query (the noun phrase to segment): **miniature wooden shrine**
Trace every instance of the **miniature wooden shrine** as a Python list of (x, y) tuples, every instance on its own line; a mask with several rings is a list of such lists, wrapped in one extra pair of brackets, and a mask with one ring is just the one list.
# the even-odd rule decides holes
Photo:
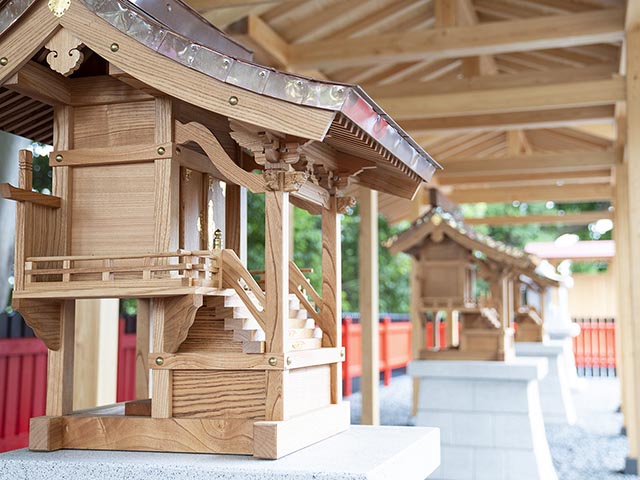
[(514, 298), (516, 299), (515, 312), (515, 321), (517, 324), (517, 328), (515, 332), (515, 342), (543, 342), (547, 336), (544, 327), (544, 305), (546, 292), (547, 288), (553, 287), (557, 288), (559, 283), (555, 280), (534, 272), (527, 275), (522, 274), (516, 277), (514, 284)]
[[(444, 348), (428, 349), (423, 345), (415, 354), (417, 359), (502, 360), (514, 357), (512, 314), (513, 308), (513, 280), (516, 270), (530, 268), (531, 259), (526, 253), (481, 235), (466, 225), (454, 214), (449, 213), (436, 205), (407, 229), (388, 243), (391, 253), (406, 252), (414, 258), (413, 271), (414, 280), (412, 290), (413, 327), (420, 339), (424, 338), (424, 317), (429, 312), (448, 311), (449, 315), (447, 329), (457, 331), (456, 318), (460, 325), (458, 342), (453, 341)], [(489, 281), (490, 293), (487, 299), (481, 301), (476, 294), (476, 275)]]
[[(423, 181), (428, 181), (438, 165), (357, 87), (318, 82), (255, 65), (246, 50), (222, 34), (179, 1), (75, 0), (67, 1), (13, 0), (0, 9), (0, 81), (2, 95), (13, 98), (16, 112), (32, 108), (39, 121), (4, 123), (5, 130), (52, 144), (53, 195), (32, 193), (30, 152), (21, 152), (19, 186), (2, 186), (3, 196), (17, 201), (14, 304), (49, 349), (46, 416), (31, 420), (30, 448), (34, 450), (79, 449), (136, 450), (245, 454), (274, 459), (349, 428), (349, 406), (342, 401), (341, 378), (340, 214), (353, 200), (342, 193), (350, 182), (410, 199)], [(72, 412), (74, 340), (75, 300), (84, 298), (139, 298), (138, 348), (143, 372), (151, 368), (152, 390), (121, 410)], [(289, 261), (289, 202), (322, 217), (322, 289), (317, 293), (297, 265)], [(241, 190), (264, 194), (266, 228), (264, 290), (239, 259), (242, 241)]]

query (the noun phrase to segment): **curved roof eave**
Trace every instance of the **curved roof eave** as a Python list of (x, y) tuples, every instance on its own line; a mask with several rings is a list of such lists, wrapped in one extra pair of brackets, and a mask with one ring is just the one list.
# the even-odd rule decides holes
[[(162, 6), (166, 3), (152, 0), (76, 0), (82, 2), (89, 10), (123, 33), (156, 52), (182, 65), (205, 74), (222, 82), (259, 94), (295, 104), (341, 113), (403, 164), (425, 181), (429, 181), (436, 170), (443, 168), (425, 151), (359, 87), (324, 81), (320, 81), (262, 66), (248, 60), (245, 49), (238, 50), (238, 45), (212, 26), (179, 0), (172, 0), (168, 2), (181, 14), (175, 18), (163, 11)], [(0, 10), (0, 35), (12, 25), (36, 0), (10, 0)]]

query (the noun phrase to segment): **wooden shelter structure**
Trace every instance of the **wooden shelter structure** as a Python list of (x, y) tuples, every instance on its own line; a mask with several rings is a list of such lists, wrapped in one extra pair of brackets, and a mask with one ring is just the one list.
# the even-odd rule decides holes
[[(342, 192), (351, 183), (410, 199), (439, 166), (359, 88), (306, 78), (254, 64), (248, 51), (208, 23), (180, 1), (76, 0), (71, 1), (15, 0), (0, 4), (0, 96), (11, 100), (13, 115), (7, 115), (1, 128), (52, 144), (53, 195), (32, 193), (31, 154), (21, 151), (19, 186), (2, 185), (2, 196), (18, 201), (16, 239), (14, 305), (49, 349), (46, 417), (32, 419), (30, 448), (38, 451), (70, 448), (251, 454), (262, 458), (277, 458), (343, 430), (349, 426), (349, 408), (341, 394), (340, 213), (354, 201)], [(75, 309), (76, 299), (139, 298), (139, 351), (143, 372), (152, 369), (152, 392), (146, 392), (146, 374), (138, 381), (138, 399), (119, 409), (72, 412)], [(317, 293), (289, 256), (289, 202), (322, 217), (322, 291)], [(263, 290), (240, 260), (242, 240), (241, 193), (242, 188), (265, 195), (265, 269)]]
[[(481, 234), (468, 227), (458, 218), (436, 206), (419, 218), (406, 230), (389, 241), (387, 245), (391, 253), (405, 252), (413, 257), (411, 303), (415, 359), (426, 359), (494, 360), (501, 361), (514, 357), (512, 318), (512, 296), (515, 271), (531, 267), (531, 259), (525, 252), (505, 245)], [(437, 312), (443, 310), (448, 312), (448, 338), (452, 340), (457, 329), (454, 317), (460, 322), (460, 343), (450, 342), (447, 348), (432, 351), (424, 348), (424, 321), (426, 312)], [(490, 300), (483, 305), (479, 302), (476, 292), (476, 271), (481, 264), (482, 276), (490, 280)]]

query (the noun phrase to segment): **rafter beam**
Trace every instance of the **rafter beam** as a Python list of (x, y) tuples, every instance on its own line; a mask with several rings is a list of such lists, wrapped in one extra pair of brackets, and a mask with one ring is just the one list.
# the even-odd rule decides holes
[(464, 218), (465, 223), (469, 225), (487, 225), (494, 226), (517, 225), (540, 224), (588, 225), (601, 219), (613, 219), (613, 213), (605, 210), (600, 211), (573, 213), (566, 213), (563, 215), (553, 214), (549, 214), (517, 216), (498, 216), (479, 218)]
[(602, 151), (570, 152), (554, 154), (538, 154), (482, 158), (448, 158), (444, 164), (444, 170), (438, 173), (437, 178), (440, 182), (444, 179), (453, 180), (458, 177), (486, 176), (496, 174), (524, 175), (542, 173), (599, 170), (612, 168), (616, 163), (622, 159), (622, 152), (619, 148), (609, 151)]
[(378, 98), (377, 100), (387, 113), (397, 119), (412, 119), (525, 111), (547, 109), (557, 109), (614, 104), (625, 99), (625, 80), (622, 76), (605, 80), (599, 80), (520, 87), (473, 90), (452, 93)]
[(523, 202), (544, 201), (568, 202), (591, 201), (611, 201), (613, 192), (612, 187), (609, 183), (588, 184), (526, 187), (521, 186), (513, 187), (494, 187), (488, 188), (454, 189), (448, 196), (457, 203), (511, 203), (515, 201)]
[(4, 83), (4, 87), (49, 105), (56, 105), (67, 104), (71, 102), (70, 84), (70, 80), (54, 72), (50, 69), (31, 61), (24, 65), (14, 76)]
[(289, 44), (263, 20), (258, 15), (248, 15), (248, 16), (231, 25), (227, 31), (232, 37), (240, 42), (246, 47), (254, 51), (254, 54), (258, 62), (282, 68), (286, 68), (288, 60)]
[(289, 65), (305, 68), (336, 68), (377, 63), (393, 63), (445, 58), (462, 58), (474, 56), (577, 46), (621, 41), (624, 37), (624, 9), (617, 8), (564, 15), (538, 17), (527, 19), (493, 22), (476, 25), (429, 29), (412, 32), (405, 32), (366, 36), (343, 40), (330, 39), (291, 45)]
[(555, 184), (558, 182), (569, 183), (586, 183), (603, 182), (611, 179), (612, 168), (605, 168), (593, 170), (589, 169), (585, 170), (561, 171), (545, 171), (522, 173), (482, 172), (472, 171), (467, 175), (453, 175), (440, 177), (440, 172), (436, 177), (435, 183), (441, 186), (463, 186), (468, 187), (474, 185), (486, 186), (491, 185), (515, 185), (528, 184), (532, 185)]
[(496, 130), (554, 128), (596, 123), (614, 123), (614, 106), (607, 106), (585, 107), (566, 109), (541, 110), (522, 112), (516, 112), (480, 115), (419, 119), (410, 119), (400, 122), (402, 127), (413, 136), (428, 133), (448, 134), (469, 131), (491, 131)]

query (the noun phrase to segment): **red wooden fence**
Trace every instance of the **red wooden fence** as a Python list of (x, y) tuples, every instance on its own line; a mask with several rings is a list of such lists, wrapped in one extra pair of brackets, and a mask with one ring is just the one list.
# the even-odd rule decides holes
[[(408, 320), (392, 322), (390, 317), (384, 317), (380, 320), (379, 331), (379, 371), (383, 373), (384, 385), (390, 385), (392, 370), (406, 367), (412, 356), (411, 339), (412, 326)], [(361, 376), (362, 370), (361, 327), (360, 323), (353, 323), (352, 317), (348, 316), (343, 319), (342, 326), (342, 342), (345, 349), (345, 360), (342, 365), (343, 383), (343, 392), (345, 396), (351, 395), (352, 391), (353, 378)], [(434, 347), (433, 323), (428, 321), (426, 331), (426, 347)], [(440, 345), (445, 346), (445, 323), (439, 323)]]
[[(29, 418), (45, 414), (46, 391), (47, 351), (43, 343), (35, 338), (0, 338), (0, 452), (27, 446)], [(574, 339), (574, 351), (579, 372), (584, 375), (615, 375), (616, 360), (614, 319), (577, 319), (577, 323), (581, 326), (581, 334)], [(380, 323), (380, 369), (386, 386), (390, 383), (392, 370), (405, 367), (411, 358), (411, 324), (407, 321), (393, 321), (386, 316)], [(119, 329), (117, 402), (133, 399), (135, 395), (135, 333), (126, 333), (125, 320), (121, 318)], [(344, 392), (346, 396), (351, 395), (353, 379), (361, 375), (361, 329), (359, 323), (354, 323), (350, 316), (343, 320), (343, 344), (346, 349), (346, 357), (343, 366)], [(433, 346), (433, 322), (428, 322), (426, 332), (428, 346)], [(444, 323), (439, 323), (440, 344), (445, 345)]]
[(44, 415), (46, 402), (47, 349), (41, 340), (34, 338), (12, 338), (10, 339), (0, 339), (0, 452), (21, 448), (26, 446), (28, 442), (29, 421), (31, 417)]
[(576, 365), (579, 374), (589, 376), (615, 376), (616, 372), (616, 330), (615, 319), (611, 318), (580, 318), (573, 321), (582, 327), (580, 334), (574, 338), (574, 353), (576, 361)]

